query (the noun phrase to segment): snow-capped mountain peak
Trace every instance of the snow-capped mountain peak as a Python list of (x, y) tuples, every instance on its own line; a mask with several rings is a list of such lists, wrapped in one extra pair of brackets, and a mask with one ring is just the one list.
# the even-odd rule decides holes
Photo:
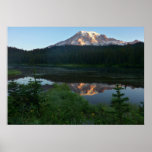
[[(113, 38), (109, 38), (105, 35), (101, 34), (91, 31), (87, 32), (89, 31), (80, 31), (78, 32), (74, 35), (66, 40), (56, 43), (55, 46), (73, 45), (81, 45), (79, 46), (88, 45), (95, 45), (99, 46), (112, 45), (119, 45), (134, 44), (139, 42), (140, 41), (136, 40), (132, 42), (127, 42), (119, 40)], [(53, 47), (51, 46), (53, 45), (49, 46), (49, 47)]]
[(90, 37), (97, 36), (101, 35), (97, 33), (92, 31), (86, 32), (88, 31), (80, 31), (76, 34), (79, 34), (83, 36), (89, 35)]

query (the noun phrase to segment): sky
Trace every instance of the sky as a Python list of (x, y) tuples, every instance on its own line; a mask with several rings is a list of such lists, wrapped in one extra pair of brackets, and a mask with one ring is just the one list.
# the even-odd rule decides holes
[(26, 50), (31, 50), (37, 48), (43, 48), (56, 43), (67, 39), (74, 35), (76, 33), (80, 31), (91, 31), (98, 32), (96, 33), (107, 35), (105, 36), (109, 37), (124, 41), (128, 41), (126, 42), (137, 40), (144, 41), (144, 27), (8, 27), (8, 46), (15, 47)]

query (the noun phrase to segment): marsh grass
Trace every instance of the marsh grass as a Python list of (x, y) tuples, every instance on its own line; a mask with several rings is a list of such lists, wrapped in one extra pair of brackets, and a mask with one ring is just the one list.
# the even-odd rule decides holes
[(18, 70), (9, 69), (8, 72), (8, 76), (13, 76), (20, 75), (22, 72)]

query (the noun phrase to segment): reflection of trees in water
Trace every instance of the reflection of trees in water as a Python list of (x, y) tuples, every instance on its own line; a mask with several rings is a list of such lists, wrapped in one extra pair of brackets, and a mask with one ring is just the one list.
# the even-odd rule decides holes
[[(138, 87), (144, 87), (144, 76), (141, 69), (135, 72), (132, 68), (131, 70), (127, 69), (128, 70), (124, 69), (123, 71), (117, 71), (117, 69), (113, 68), (72, 68), (52, 67), (42, 67), (36, 66), (38, 77), (44, 78), (55, 82), (77, 83), (106, 83), (111, 85), (120, 84), (121, 84)], [(21, 73), (25, 76), (31, 76), (34, 67), (30, 66), (23, 66), (21, 67), (15, 67), (15, 69), (18, 69), (23, 72)]]

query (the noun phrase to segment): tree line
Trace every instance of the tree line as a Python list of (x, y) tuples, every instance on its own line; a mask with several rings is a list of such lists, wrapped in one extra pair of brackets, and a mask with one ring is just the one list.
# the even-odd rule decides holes
[(95, 64), (114, 65), (120, 65), (133, 66), (144, 67), (144, 43), (140, 42), (133, 45), (130, 44), (122, 46), (115, 45), (105, 46), (75, 46), (71, 45), (61, 46), (53, 46), (50, 48), (36, 49), (29, 51), (12, 47), (8, 47), (8, 64), (92, 64), (97, 65)]

